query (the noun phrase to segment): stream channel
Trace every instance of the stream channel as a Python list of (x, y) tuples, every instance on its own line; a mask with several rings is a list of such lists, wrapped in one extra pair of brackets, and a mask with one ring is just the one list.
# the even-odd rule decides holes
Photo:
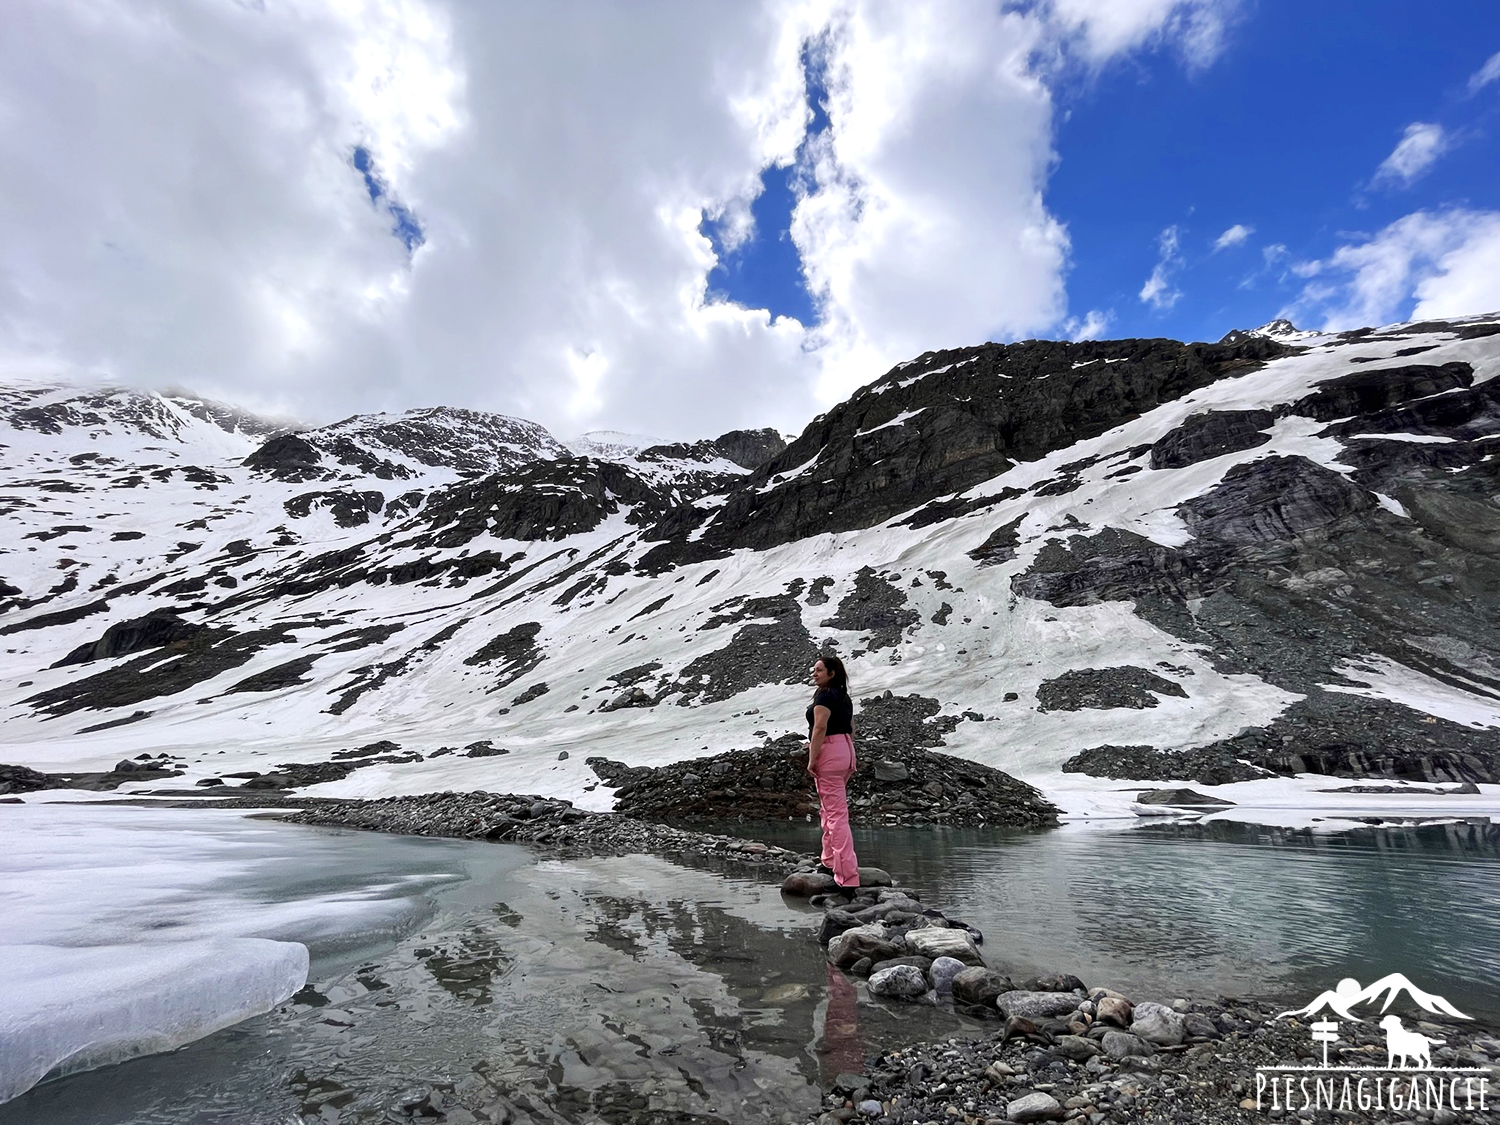
[[(0, 1108), (0, 1125), (301, 1123), (448, 1120), (599, 1121), (770, 1122), (810, 1120), (835, 1073), (862, 1070), (866, 1053), (909, 1040), (980, 1032), (985, 1026), (927, 1006), (879, 1001), (826, 965), (813, 935), (819, 912), (782, 897), (775, 882), (744, 867), (648, 856), (552, 860), (515, 846), (298, 827), (220, 812), (54, 807), (50, 815), (82, 841), (104, 823), (148, 848), (158, 869), (185, 869), (209, 840), (218, 864), (184, 887), (154, 886), (132, 909), (266, 918), (243, 933), (307, 943), (313, 956), (308, 987), (278, 1008), (180, 1048), (89, 1071), (53, 1077)], [(1221, 823), (1108, 829), (1074, 826), (1042, 833), (906, 829), (857, 832), (862, 861), (880, 863), (926, 900), (984, 930), (989, 960), (1018, 980), (1041, 970), (1065, 970), (1140, 998), (1274, 996), (1299, 1004), (1348, 975), (1365, 982), (1397, 970), (1489, 1023), (1500, 1022), (1500, 827), (1475, 823), (1320, 834)], [(140, 860), (112, 872), (104, 855), (94, 868), (24, 873), (90, 911), (89, 878), (122, 886)], [(816, 826), (735, 826), (738, 835), (810, 849)], [(49, 809), (30, 807), (28, 828), (47, 836)], [(0, 876), (16, 886), (15, 861), (0, 855)]]

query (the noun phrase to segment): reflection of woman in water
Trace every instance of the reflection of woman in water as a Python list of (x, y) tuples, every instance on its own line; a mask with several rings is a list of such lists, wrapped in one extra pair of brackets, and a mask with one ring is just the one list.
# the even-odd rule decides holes
[(849, 695), (847, 675), (842, 661), (837, 656), (824, 655), (812, 667), (812, 680), (817, 689), (806, 713), (809, 729), (809, 754), (807, 770), (814, 778), (819, 799), (822, 830), (822, 866), (831, 872), (840, 888), (859, 887), (858, 864), (852, 841), (846, 793), (846, 782), (857, 770), (857, 761), (853, 741), (853, 705)]

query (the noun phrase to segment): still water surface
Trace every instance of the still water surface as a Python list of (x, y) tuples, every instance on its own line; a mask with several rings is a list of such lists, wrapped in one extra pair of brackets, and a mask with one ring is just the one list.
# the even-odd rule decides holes
[[(684, 1121), (804, 1121), (817, 1110), (821, 1084), (840, 1070), (861, 1070), (865, 1052), (906, 1039), (978, 1030), (981, 1026), (925, 1007), (877, 1003), (826, 966), (811, 933), (818, 915), (737, 869), (638, 857), (541, 862), (512, 846), (282, 827), (299, 861), (260, 864), (217, 892), (265, 902), (364, 885), (426, 888), (398, 928), (315, 948), (310, 987), (294, 1003), (173, 1052), (48, 1082), (0, 1109), (0, 1124), (125, 1123), (374, 1122), (438, 1084), (440, 1098), (528, 1121), (614, 1121), (646, 1107), (685, 1114)], [(1500, 829), (1477, 825), (1363, 831), (1333, 836), (1217, 824), (1051, 832), (883, 830), (856, 834), (861, 857), (886, 867), (930, 902), (984, 929), (990, 960), (1016, 977), (1056, 968), (1144, 996), (1272, 995), (1298, 1001), (1348, 975), (1364, 981), (1397, 969), (1475, 1016), (1500, 1021)], [(743, 826), (746, 836), (811, 846), (807, 826)]]

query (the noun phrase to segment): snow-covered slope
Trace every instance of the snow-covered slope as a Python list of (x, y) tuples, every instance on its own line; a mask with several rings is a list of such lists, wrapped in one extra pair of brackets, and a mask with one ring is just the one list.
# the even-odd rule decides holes
[(234, 773), (275, 772), (329, 796), (481, 788), (562, 795), (607, 808), (587, 756), (650, 765), (756, 743), (800, 726), (806, 669), (821, 646), (847, 657), (857, 697), (888, 690), (934, 697), (961, 722), (946, 749), (1031, 779), (1081, 809), (1103, 785), (1084, 774), (1226, 781), (1288, 771), (1500, 782), (1500, 508), (1500, 323), (1495, 317), (1322, 336), (1240, 332), (1213, 346), (1144, 340), (994, 345), (929, 354), (891, 371), (815, 421), (786, 449), (733, 440), (673, 446), (598, 441), (581, 457), (527, 422), (439, 410), (346, 422), (317, 431), (259, 442), (154, 399), (130, 412), (167, 410), (180, 428), (116, 418), (7, 432), (0, 760), (56, 772), (106, 769), (122, 758), (169, 751), (189, 770), (174, 786)]

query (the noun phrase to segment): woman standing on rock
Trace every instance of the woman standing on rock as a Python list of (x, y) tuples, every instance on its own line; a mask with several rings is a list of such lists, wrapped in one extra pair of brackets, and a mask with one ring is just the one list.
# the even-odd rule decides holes
[(845, 785), (858, 767), (853, 741), (853, 705), (849, 694), (846, 670), (838, 656), (824, 655), (815, 662), (811, 673), (816, 692), (806, 712), (809, 729), (809, 754), (807, 770), (814, 777), (819, 800), (822, 831), (822, 866), (832, 872), (836, 883), (842, 888), (859, 887), (858, 864), (852, 841)]

